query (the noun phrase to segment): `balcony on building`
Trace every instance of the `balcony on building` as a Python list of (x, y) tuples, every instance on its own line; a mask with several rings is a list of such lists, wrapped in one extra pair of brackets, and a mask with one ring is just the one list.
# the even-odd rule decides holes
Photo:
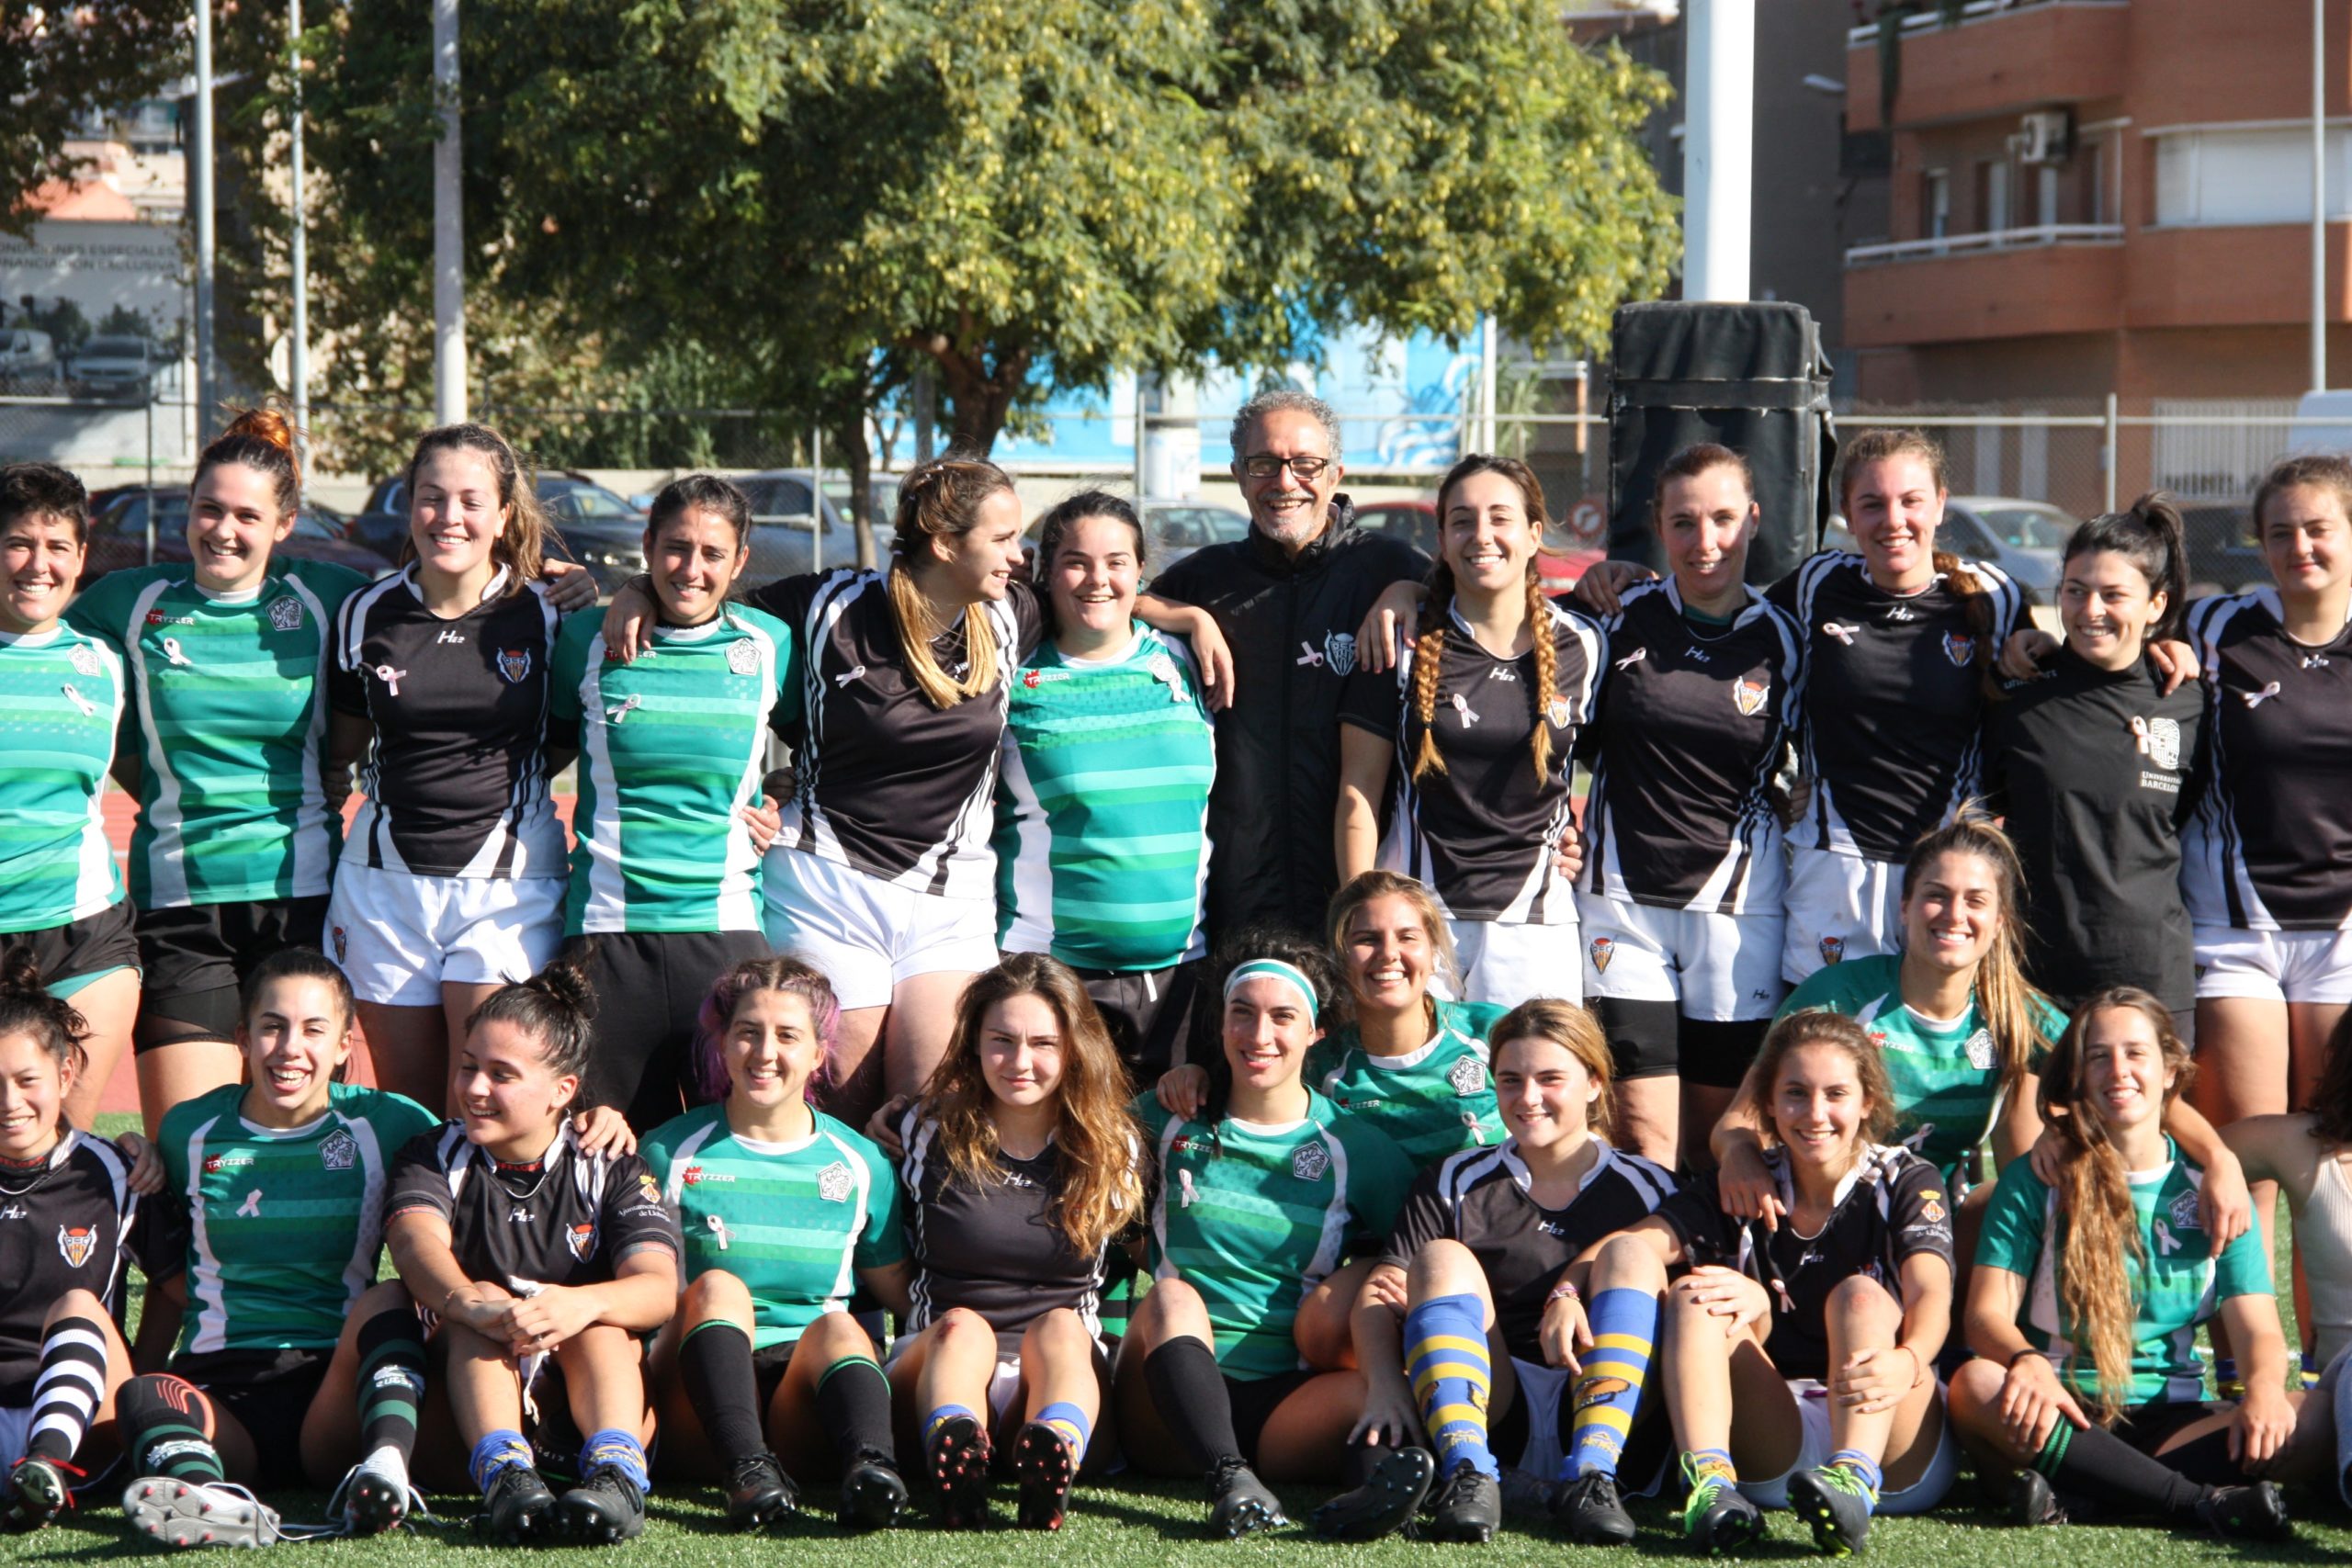
[(1887, 39), (1879, 22), (1855, 28), (1848, 34), (1848, 130), (1874, 131), (2013, 114), (2038, 106), (2074, 104), (2115, 96), (2125, 89), (2130, 0), (1971, 0), (1951, 21), (1939, 9), (1905, 15), (1899, 22), (1900, 43), (1892, 128), (1883, 117), (1881, 85)]

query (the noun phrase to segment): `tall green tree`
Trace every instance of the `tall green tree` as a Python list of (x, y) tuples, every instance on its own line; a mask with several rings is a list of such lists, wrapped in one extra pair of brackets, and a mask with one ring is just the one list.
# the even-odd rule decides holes
[(156, 92), (175, 71), (187, 69), (184, 34), (190, 13), (186, 0), (107, 0), (96, 5), (62, 5), (53, 0), (0, 0), (0, 232), (24, 233), (34, 218), (29, 199), (44, 181), (70, 177), (75, 167), (63, 144), (90, 114), (122, 108)]

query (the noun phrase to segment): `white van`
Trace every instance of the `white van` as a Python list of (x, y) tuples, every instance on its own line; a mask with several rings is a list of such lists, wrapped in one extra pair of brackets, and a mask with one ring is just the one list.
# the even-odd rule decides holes
[(2293, 424), (2290, 427), (2285, 450), (2286, 455), (2338, 452), (2352, 453), (2352, 389), (2333, 389), (2307, 392), (2299, 400)]
[(0, 330), (0, 390), (54, 391), (59, 378), (59, 366), (51, 334), (38, 330), (21, 327)]

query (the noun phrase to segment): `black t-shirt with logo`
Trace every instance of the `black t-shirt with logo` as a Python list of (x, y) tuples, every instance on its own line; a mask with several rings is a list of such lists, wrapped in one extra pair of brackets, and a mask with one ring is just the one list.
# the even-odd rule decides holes
[(658, 1247), (677, 1260), (684, 1249), (678, 1228), (647, 1165), (635, 1154), (611, 1158), (582, 1153), (568, 1122), (540, 1160), (519, 1166), (502, 1162), (467, 1139), (462, 1123), (454, 1121), (413, 1139), (396, 1156), (385, 1211), (387, 1223), (404, 1213), (429, 1212), (448, 1224), (455, 1257), (470, 1280), (498, 1283), (520, 1292), (537, 1286), (572, 1287), (610, 1281), (618, 1263), (637, 1251)]
[(89, 1291), (114, 1310), (126, 1263), (135, 1258), (151, 1283), (181, 1270), (186, 1251), (129, 1187), (129, 1162), (109, 1142), (70, 1129), (44, 1159), (28, 1167), (0, 1161), (0, 1276), (9, 1286), (0, 1296), (0, 1407), (28, 1406), (40, 1367), (43, 1317), (60, 1297), (74, 1288)]
[(1661, 1166), (1603, 1144), (1574, 1200), (1564, 1209), (1546, 1209), (1532, 1199), (1530, 1176), (1512, 1141), (1498, 1146), (1465, 1150), (1422, 1172), (1404, 1202), (1381, 1261), (1405, 1269), (1424, 1247), (1440, 1238), (1459, 1242), (1476, 1258), (1492, 1291), (1498, 1327), (1512, 1356), (1536, 1364), (1544, 1361), (1539, 1333), (1546, 1300), (1563, 1270), (1588, 1247), (1645, 1218), (1677, 1190), (1673, 1175)]
[(1986, 713), (1984, 795), (1987, 807), (2003, 816), (2026, 876), (2027, 976), (2066, 1011), (2103, 987), (2126, 984), (2146, 987), (2174, 1010), (2193, 1006), (2195, 988), (2190, 924), (2180, 887), (2180, 830), (2196, 808), (2203, 729), (2204, 693), (2193, 683), (2162, 695), (2163, 677), (2144, 660), (2120, 671), (2107, 672), (2064, 648), (2038, 677), (2005, 683)]

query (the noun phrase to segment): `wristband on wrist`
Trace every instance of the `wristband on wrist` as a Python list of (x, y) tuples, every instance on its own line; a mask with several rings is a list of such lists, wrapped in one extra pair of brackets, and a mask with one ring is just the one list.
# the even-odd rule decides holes
[(1547, 1303), (1566, 1300), (1580, 1301), (1580, 1292), (1573, 1282), (1564, 1279), (1555, 1285), (1547, 1298)]
[(2007, 1359), (2006, 1366), (2013, 1371), (2019, 1361), (2030, 1356), (2041, 1358), (2048, 1362), (2049, 1357), (2046, 1350), (2031, 1346), (2028, 1346)]

